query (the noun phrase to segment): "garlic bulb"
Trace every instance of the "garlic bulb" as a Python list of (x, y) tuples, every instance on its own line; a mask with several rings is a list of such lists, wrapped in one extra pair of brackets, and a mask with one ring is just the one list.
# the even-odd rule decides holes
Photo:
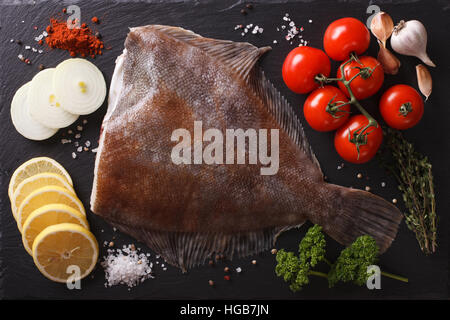
[(383, 45), (380, 40), (378, 41), (380, 48), (377, 59), (381, 64), (385, 73), (393, 75), (397, 74), (401, 64), (398, 58), (384, 46)]
[(412, 20), (405, 22), (403, 19), (394, 29), (393, 33), (391, 37), (391, 45), (394, 51), (400, 54), (411, 56), (414, 56), (420, 59), (426, 64), (430, 66), (435, 67), (436, 65), (431, 61), (426, 52), (427, 38), (427, 34), (426, 30), (424, 26), (420, 21), (416, 20)]
[(431, 75), (428, 70), (424, 65), (420, 64), (416, 66), (416, 70), (418, 83), (419, 88), (421, 92), (426, 98), (426, 101), (431, 94), (432, 90), (432, 80)]
[(373, 18), (371, 22), (370, 29), (374, 36), (381, 42), (384, 47), (386, 46), (386, 41), (391, 35), (394, 29), (394, 24), (392, 19), (389, 14), (388, 14), (384, 12), (378, 12)]

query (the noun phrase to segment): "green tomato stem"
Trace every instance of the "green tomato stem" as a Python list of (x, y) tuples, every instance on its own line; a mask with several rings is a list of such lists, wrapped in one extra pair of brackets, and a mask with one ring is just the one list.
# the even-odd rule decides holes
[[(367, 118), (369, 122), (368, 127), (375, 126), (373, 127), (378, 127), (378, 123), (362, 106), (356, 98), (353, 93), (350, 86), (351, 82), (357, 77), (363, 73), (367, 71), (363, 68), (354, 76), (348, 80), (345, 79), (345, 74), (344, 70), (346, 66), (354, 61), (360, 63), (358, 57), (353, 53), (348, 60), (340, 66), (341, 78), (328, 78), (323, 75), (316, 76), (316, 81), (321, 83), (340, 82), (345, 86), (349, 94), (350, 98), (346, 104), (350, 104), (356, 106), (359, 111)], [(367, 131), (366, 127), (363, 131)], [(339, 106), (342, 107), (342, 105)]]
[[(357, 149), (359, 160), (359, 147), (367, 142), (367, 130), (371, 127), (378, 127), (378, 123), (362, 106), (356, 98), (350, 87), (352, 81), (359, 76), (366, 78), (370, 77), (374, 71), (376, 67), (373, 69), (366, 67), (354, 67), (360, 70), (358, 73), (348, 80), (346, 80), (344, 70), (346, 66), (354, 61), (361, 64), (356, 54), (352, 53), (347, 61), (340, 66), (341, 78), (328, 78), (322, 74), (316, 76), (315, 80), (321, 84), (333, 82), (341, 82), (346, 88), (350, 98), (346, 104), (350, 104), (355, 106), (368, 120), (368, 124), (364, 127), (359, 128), (352, 138), (349, 132), (349, 138), (350, 142), (354, 143)], [(335, 108), (328, 108), (327, 112), (329, 112), (333, 117), (337, 110), (332, 110)], [(338, 106), (342, 108), (342, 105)]]
[[(345, 79), (345, 67), (354, 61), (361, 64), (356, 54), (351, 54), (350, 58), (344, 63), (340, 66), (341, 78), (327, 78), (321, 74), (316, 80), (326, 83), (333, 81), (339, 81), (345, 86), (350, 97), (348, 104), (354, 105), (368, 120), (367, 126), (360, 128), (354, 133), (354, 137), (352, 138), (349, 132), (349, 138), (350, 142), (354, 143), (356, 147), (358, 154), (358, 160), (359, 158), (359, 147), (367, 142), (367, 135), (366, 131), (371, 127), (378, 127), (378, 123), (362, 106), (356, 98), (350, 87), (352, 81), (359, 76), (363, 77), (363, 75), (370, 77), (375, 69), (365, 68), (359, 68), (360, 71), (358, 73), (348, 80)], [(363, 140), (363, 143), (358, 142)]]

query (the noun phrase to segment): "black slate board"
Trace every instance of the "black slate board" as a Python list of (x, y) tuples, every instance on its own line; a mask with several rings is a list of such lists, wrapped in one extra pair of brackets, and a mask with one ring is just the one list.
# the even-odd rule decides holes
[[(438, 253), (429, 257), (424, 256), (419, 249), (413, 234), (402, 224), (398, 235), (390, 250), (381, 257), (379, 264), (387, 271), (403, 275), (411, 279), (408, 284), (382, 278), (382, 290), (369, 290), (351, 285), (341, 285), (331, 290), (323, 279), (312, 279), (310, 286), (297, 294), (290, 293), (287, 285), (274, 274), (275, 259), (268, 251), (257, 256), (220, 263), (215, 267), (204, 266), (183, 274), (177, 269), (170, 266), (166, 272), (157, 266), (155, 270), (156, 278), (130, 290), (122, 286), (104, 288), (104, 271), (98, 266), (92, 276), (82, 282), (82, 290), (72, 290), (44, 278), (34, 266), (31, 258), (22, 247), (20, 236), (10, 210), (7, 191), (10, 176), (17, 166), (34, 156), (50, 156), (64, 165), (72, 176), (77, 193), (88, 209), (92, 183), (95, 154), (83, 153), (74, 161), (71, 156), (75, 146), (60, 144), (65, 129), (47, 142), (31, 142), (20, 136), (13, 128), (9, 114), (10, 103), (15, 90), (36, 75), (40, 63), (52, 68), (68, 57), (67, 52), (53, 51), (40, 55), (29, 52), (16, 44), (11, 44), (9, 39), (20, 39), (26, 44), (35, 45), (34, 39), (48, 22), (49, 17), (61, 12), (64, 4), (58, 1), (23, 1), (3, 2), (0, 7), (0, 64), (1, 68), (0, 129), (0, 299), (35, 298), (70, 299), (323, 299), (371, 299), (448, 298), (448, 242), (449, 138), (446, 122), (450, 115), (448, 104), (449, 68), (447, 61), (449, 54), (448, 36), (450, 4), (446, 1), (330, 1), (267, 1), (257, 2), (247, 16), (240, 15), (241, 2), (223, 1), (154, 2), (124, 1), (109, 2), (91, 1), (75, 1), (82, 11), (82, 21), (90, 21), (91, 16), (97, 16), (103, 21), (98, 27), (107, 45), (113, 47), (93, 62), (103, 71), (109, 85), (116, 57), (120, 54), (129, 27), (150, 24), (164, 24), (181, 26), (208, 37), (238, 41), (248, 41), (258, 46), (271, 45), (273, 40), (278, 41), (271, 52), (264, 56), (261, 63), (268, 77), (288, 99), (304, 123), (300, 107), (306, 97), (293, 94), (283, 84), (280, 71), (284, 57), (292, 48), (275, 29), (282, 24), (282, 17), (286, 12), (298, 23), (305, 26), (304, 36), (314, 47), (322, 47), (321, 38), (327, 25), (335, 19), (350, 15), (364, 21), (370, 16), (366, 12), (368, 5), (376, 4), (392, 15), (395, 21), (402, 19), (419, 19), (427, 26), (429, 33), (429, 56), (440, 66), (431, 71), (435, 81), (433, 93), (426, 105), (426, 113), (420, 124), (406, 133), (417, 149), (430, 157), (434, 170), (438, 211), (440, 217)], [(315, 132), (305, 125), (307, 135), (327, 177), (332, 183), (360, 188), (370, 185), (373, 192), (387, 199), (401, 198), (394, 180), (384, 172), (376, 161), (358, 166), (346, 163), (342, 171), (336, 168), (343, 162), (334, 151), (331, 134)], [(116, 233), (100, 218), (88, 212), (89, 223), (100, 244), (116, 236), (116, 245), (122, 245), (136, 242), (128, 236)], [(399, 76), (387, 77), (383, 89), (395, 83), (405, 83), (416, 87), (415, 69), (418, 59), (400, 56), (403, 65)], [(88, 120), (80, 141), (90, 140), (96, 147), (101, 121), (106, 109), (106, 104), (97, 113), (81, 119), (72, 129), (84, 119)], [(294, 250), (309, 224), (298, 230), (293, 230), (281, 235), (276, 246)], [(254, 23), (265, 28), (262, 35), (241, 37), (240, 32), (234, 30), (235, 24)], [(239, 275), (233, 274), (230, 283), (223, 279), (223, 266), (240, 267), (244, 270)], [(363, 103), (372, 114), (377, 115), (376, 105), (379, 95)], [(330, 256), (334, 258), (342, 247), (328, 238)], [(28, 66), (16, 59), (20, 52), (32, 59), (34, 65)], [(376, 44), (373, 39), (369, 53), (376, 56)], [(355, 179), (359, 172), (370, 179)], [(209, 278), (216, 282), (214, 289), (208, 285)], [(143, 244), (136, 244), (146, 251), (150, 251)], [(250, 263), (251, 259), (257, 259), (257, 266)], [(382, 181), (388, 183), (384, 189), (380, 185)]]

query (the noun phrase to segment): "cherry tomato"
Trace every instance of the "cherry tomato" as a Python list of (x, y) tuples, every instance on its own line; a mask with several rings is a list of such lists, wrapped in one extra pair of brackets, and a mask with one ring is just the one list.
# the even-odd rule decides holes
[(367, 162), (374, 157), (382, 142), (383, 136), (381, 126), (368, 128), (366, 132), (366, 144), (360, 145), (359, 148), (359, 157), (358, 154), (358, 150), (355, 144), (349, 140), (349, 133), (353, 139), (355, 131), (364, 127), (369, 123), (367, 118), (363, 115), (358, 115), (350, 117), (349, 121), (336, 131), (334, 142), (336, 151), (345, 160), (349, 162), (358, 164)]
[[(356, 99), (359, 100), (365, 99), (375, 94), (382, 86), (384, 79), (384, 72), (382, 67), (378, 60), (369, 56), (363, 56), (359, 58), (360, 62), (353, 61), (345, 66), (344, 69), (345, 79), (348, 80), (360, 72), (361, 68), (365, 70), (365, 73), (358, 76), (351, 82), (350, 87)], [(340, 88), (348, 97), (350, 96), (347, 89), (340, 80), (338, 84)], [(341, 69), (339, 67), (337, 74), (338, 78), (342, 78)]]
[(423, 115), (424, 111), (424, 105), (423, 100), (417, 91), (413, 88), (407, 85), (400, 84), (393, 86), (386, 91), (381, 98), (379, 108), (380, 106), (380, 113), (387, 124), (391, 127), (396, 129), (403, 130), (413, 127), (419, 122)]
[[(330, 131), (335, 130), (344, 124), (348, 120), (350, 109), (350, 105), (338, 106), (348, 101), (348, 99), (343, 92), (336, 87), (332, 86), (325, 86), (315, 90), (309, 95), (304, 104), (304, 108), (303, 109), (305, 118), (310, 126), (317, 131)], [(339, 106), (339, 110), (336, 109), (334, 113), (334, 118), (327, 110), (327, 105), (333, 112), (333, 105), (335, 109)]]
[(304, 94), (316, 89), (319, 85), (319, 83), (315, 81), (315, 76), (322, 74), (329, 77), (331, 67), (329, 59), (323, 51), (318, 49), (306, 46), (302, 46), (294, 49), (288, 54), (283, 64), (282, 71), (283, 80), (290, 89), (296, 93)]
[(330, 58), (336, 61), (341, 61), (348, 60), (351, 53), (353, 52), (359, 55), (363, 53), (368, 49), (370, 42), (370, 34), (366, 26), (360, 21), (354, 18), (348, 17), (346, 18), (338, 19), (330, 24), (327, 28), (325, 33), (323, 42), (325, 51)]

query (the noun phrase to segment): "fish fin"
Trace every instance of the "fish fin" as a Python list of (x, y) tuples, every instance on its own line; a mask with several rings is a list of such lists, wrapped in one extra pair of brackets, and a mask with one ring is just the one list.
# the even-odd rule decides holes
[(364, 235), (369, 235), (373, 237), (377, 243), (380, 249), (380, 253), (384, 252), (389, 248), (397, 233), (399, 225), (403, 217), (399, 209), (387, 201), (380, 197), (368, 192), (360, 190), (347, 188), (335, 185), (327, 184), (327, 188), (330, 199), (330, 209), (325, 213), (318, 215), (311, 215), (310, 220), (322, 226), (324, 231), (333, 238), (342, 244), (348, 246), (358, 237)]
[(162, 32), (167, 35), (201, 49), (202, 50), (220, 61), (225, 65), (231, 69), (242, 78), (247, 79), (249, 73), (259, 58), (266, 52), (271, 50), (271, 47), (266, 47), (258, 48), (249, 43), (243, 42), (235, 42), (227, 40), (220, 40), (203, 37), (191, 31), (182, 28), (162, 25), (150, 25), (142, 28), (151, 28)]
[(128, 234), (147, 245), (151, 249), (161, 255), (167, 263), (180, 268), (185, 272), (189, 269), (203, 264), (208, 260), (214, 259), (215, 255), (222, 255), (227, 259), (231, 260), (234, 256), (243, 257), (256, 254), (272, 248), (279, 234), (293, 227), (279, 227), (256, 231), (242, 232), (230, 234), (222, 233), (199, 233), (177, 232), (157, 231), (130, 227), (126, 225), (108, 221), (114, 226), (121, 231)]
[(321, 173), (320, 165), (308, 141), (301, 122), (295, 113), (292, 107), (288, 102), (265, 76), (264, 72), (259, 68), (254, 68), (249, 76), (249, 83), (268, 108), (269, 111), (276, 120), (280, 126), (289, 136), (305, 153), (311, 161), (319, 170)]

